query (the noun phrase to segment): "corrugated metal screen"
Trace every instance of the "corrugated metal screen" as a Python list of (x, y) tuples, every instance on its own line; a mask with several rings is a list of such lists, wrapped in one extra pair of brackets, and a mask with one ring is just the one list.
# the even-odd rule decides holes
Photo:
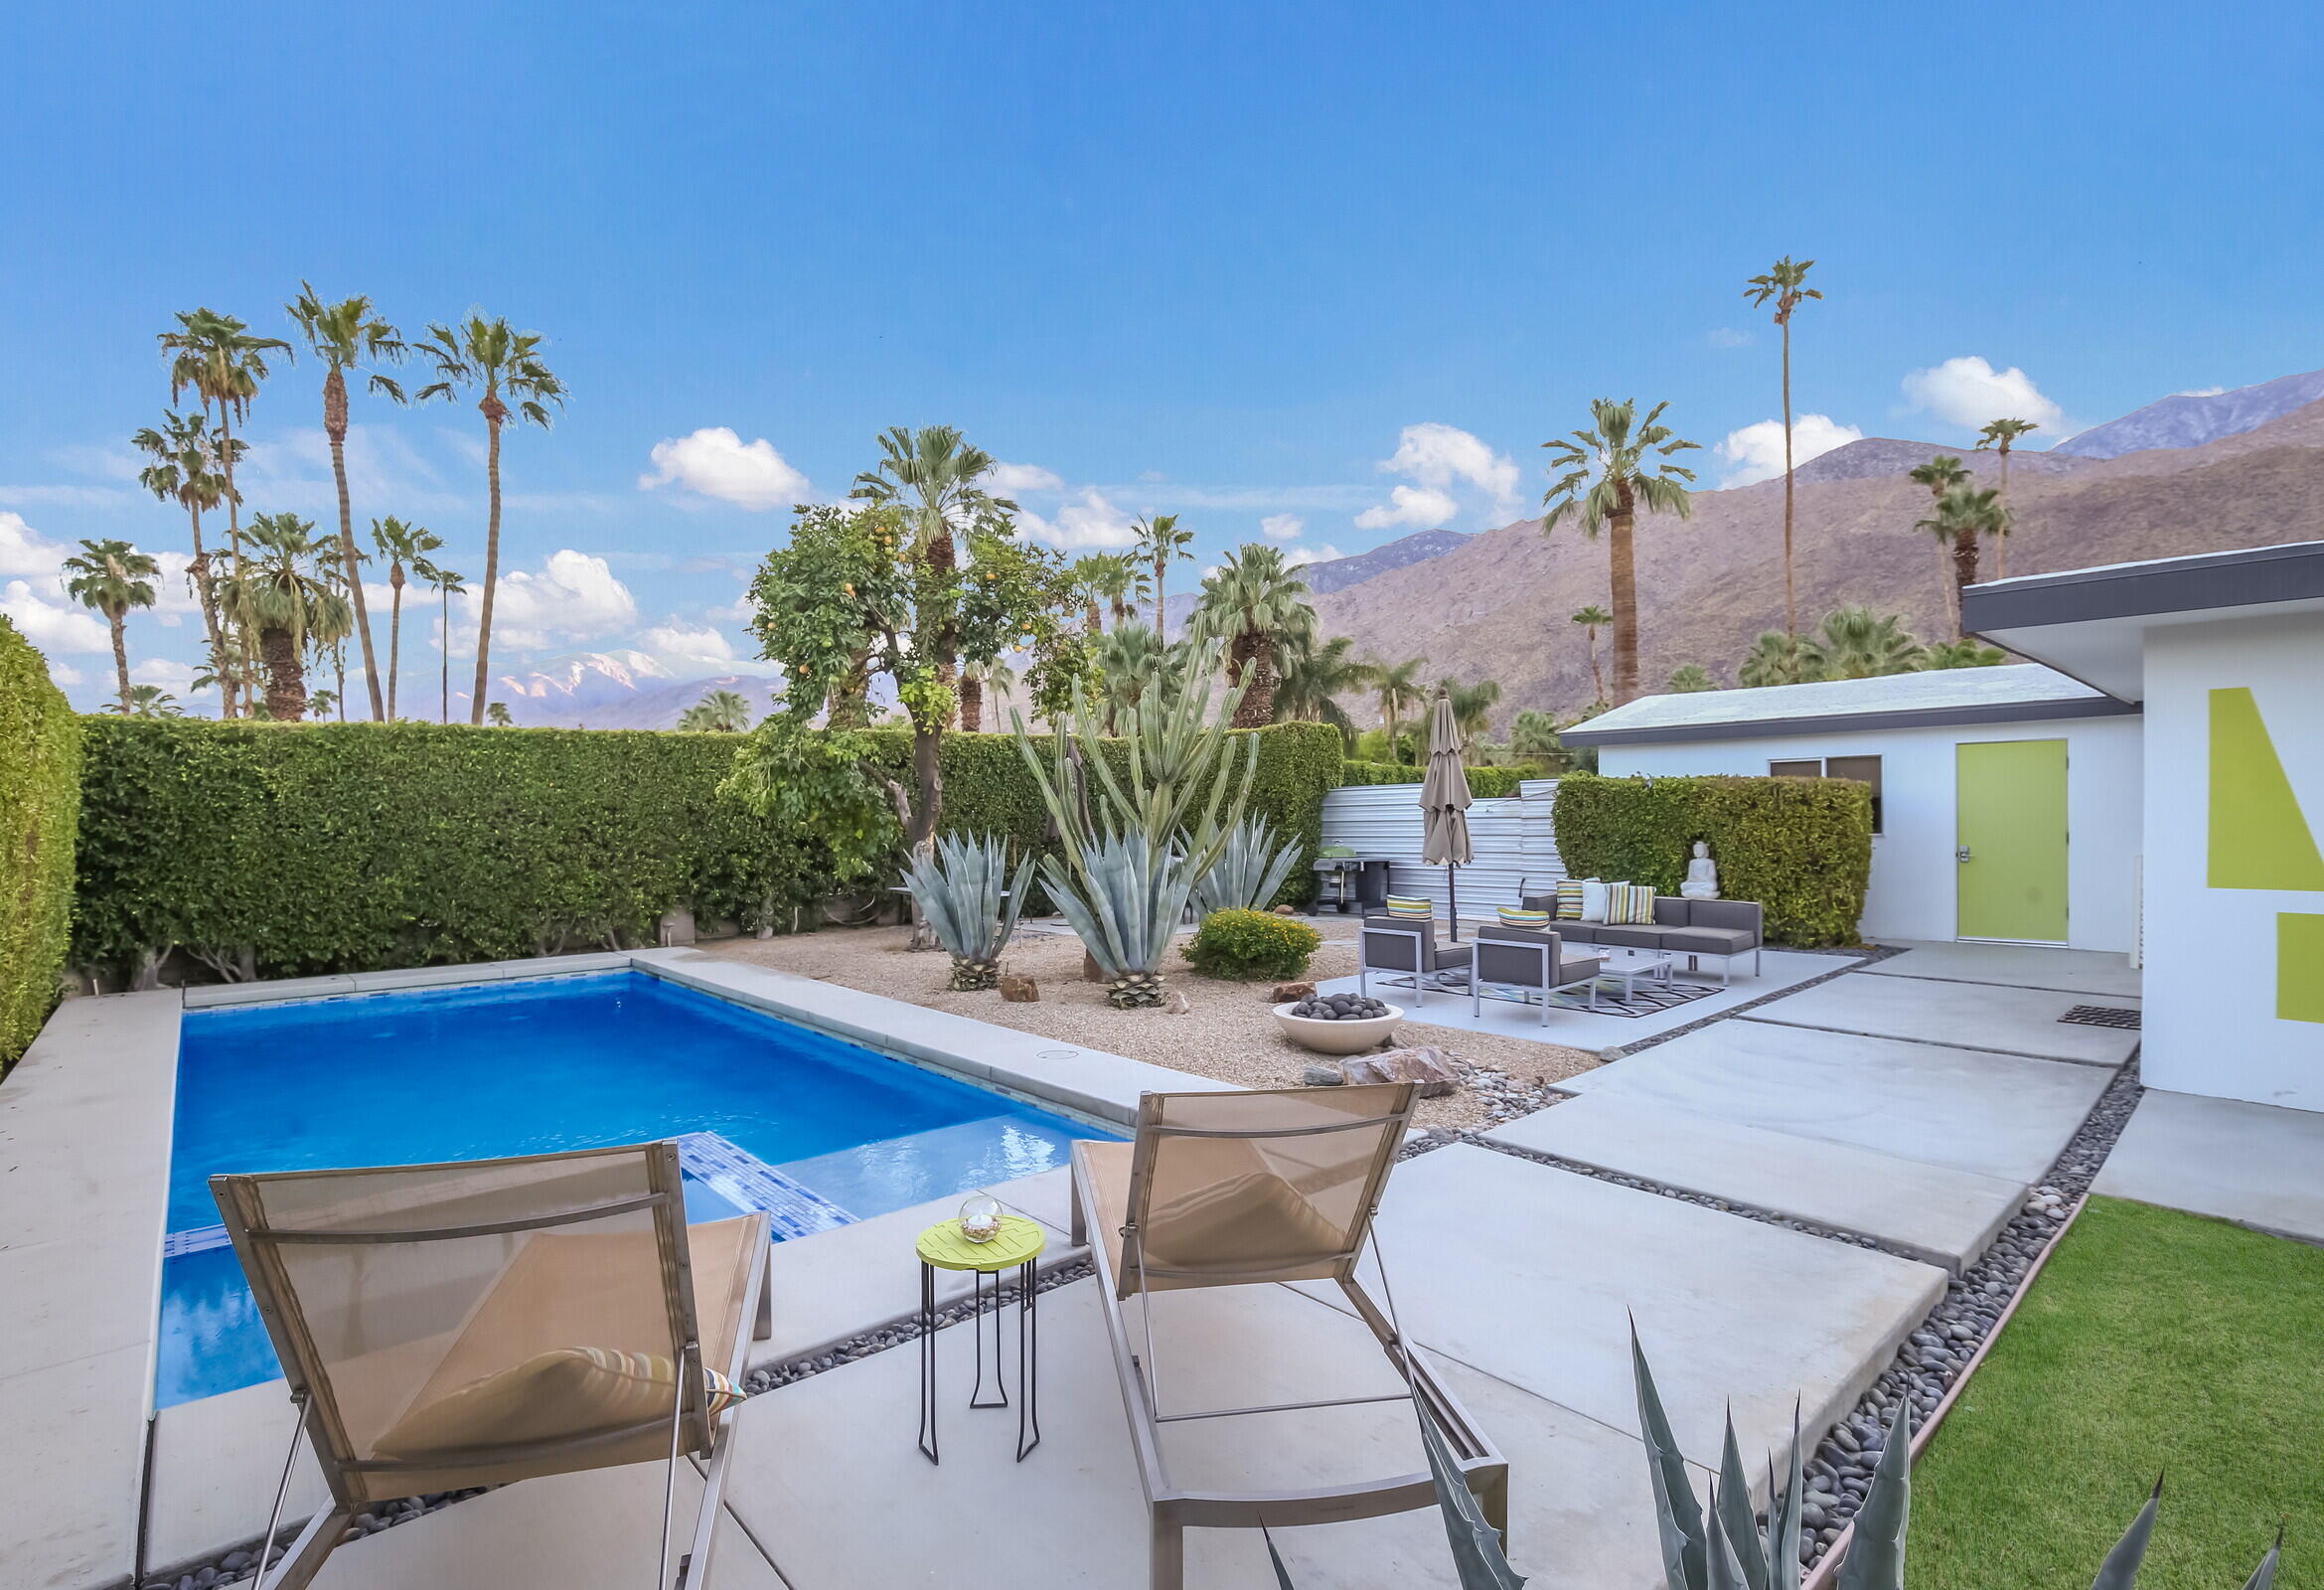
[[(1521, 884), (1537, 893), (1563, 874), (1551, 825), (1557, 779), (1525, 780), (1519, 797), (1474, 800), (1468, 813), (1474, 863), (1460, 870), (1458, 888), (1463, 914), (1482, 914), (1501, 904), (1519, 904)], [(1420, 784), (1341, 787), (1326, 793), (1322, 815), (1322, 843), (1327, 847), (1346, 847), (1360, 857), (1389, 860), (1391, 892), (1431, 897), (1441, 912), (1448, 909), (1447, 869), (1422, 864), (1423, 823), (1419, 804)]]

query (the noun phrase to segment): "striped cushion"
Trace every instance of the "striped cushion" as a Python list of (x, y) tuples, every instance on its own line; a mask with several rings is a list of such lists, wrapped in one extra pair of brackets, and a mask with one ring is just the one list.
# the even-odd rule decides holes
[(1547, 929), (1552, 919), (1551, 914), (1545, 910), (1517, 908), (1503, 905), (1497, 908), (1499, 922), (1506, 927), (1538, 931)]
[(1627, 883), (1608, 884), (1608, 907), (1606, 919), (1610, 924), (1649, 925), (1653, 923), (1656, 891), (1652, 886)]
[(1433, 903), (1428, 897), (1397, 896), (1390, 894), (1385, 899), (1386, 914), (1392, 918), (1418, 920), (1433, 918)]
[(1582, 914), (1585, 880), (1576, 878), (1559, 879), (1555, 885), (1556, 917), (1560, 920), (1580, 920)]
[[(668, 1356), (593, 1348), (572, 1348), (545, 1352), (410, 1411), (374, 1443), (380, 1456), (415, 1459), (506, 1443), (562, 1439), (630, 1430), (670, 1418), (674, 1368)], [(712, 1419), (740, 1398), (726, 1375), (704, 1368), (705, 1406)]]

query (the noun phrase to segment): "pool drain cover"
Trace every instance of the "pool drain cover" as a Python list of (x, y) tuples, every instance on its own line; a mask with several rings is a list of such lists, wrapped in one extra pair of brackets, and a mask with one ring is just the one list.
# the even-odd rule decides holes
[(2141, 1014), (2139, 1009), (2083, 1005), (2073, 1007), (2060, 1019), (2062, 1023), (2131, 1031), (2138, 1031), (2141, 1027)]

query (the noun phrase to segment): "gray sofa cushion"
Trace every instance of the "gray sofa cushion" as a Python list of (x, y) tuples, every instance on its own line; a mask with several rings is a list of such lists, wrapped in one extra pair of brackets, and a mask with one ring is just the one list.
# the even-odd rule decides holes
[(1678, 929), (1640, 925), (1608, 924), (1599, 926), (1592, 942), (1598, 944), (1650, 950), (1663, 948), (1668, 937)]
[(1739, 929), (1700, 927), (1690, 927), (1665, 930), (1661, 948), (1675, 954), (1695, 954), (1734, 955), (1747, 953), (1759, 946), (1756, 935)]
[(1764, 932), (1762, 905), (1758, 902), (1742, 900), (1690, 900), (1687, 927), (1738, 930), (1749, 933), (1756, 945)]
[(1654, 902), (1654, 925), (1661, 927), (1683, 927), (1689, 924), (1689, 908), (1694, 902), (1681, 896), (1658, 894)]

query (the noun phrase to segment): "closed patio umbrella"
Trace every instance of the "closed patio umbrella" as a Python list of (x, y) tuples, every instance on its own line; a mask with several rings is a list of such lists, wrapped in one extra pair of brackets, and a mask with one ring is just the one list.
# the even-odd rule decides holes
[(1450, 937), (1458, 940), (1457, 868), (1473, 860), (1466, 814), (1472, 798), (1462, 760), (1462, 741), (1447, 692), (1440, 687), (1432, 706), (1429, 722), (1427, 770), (1421, 791), (1424, 826), (1423, 862), (1448, 868)]

